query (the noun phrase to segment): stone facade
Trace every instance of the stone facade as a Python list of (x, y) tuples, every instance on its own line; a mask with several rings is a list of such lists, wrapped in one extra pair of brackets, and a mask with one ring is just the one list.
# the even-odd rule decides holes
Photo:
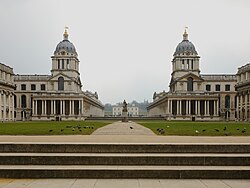
[(237, 82), (236, 86), (237, 94), (237, 112), (236, 114), (237, 120), (242, 121), (250, 121), (250, 64), (247, 64), (243, 66), (239, 68), (238, 67), (237, 78)]
[(13, 78), (14, 73), (13, 72), (13, 68), (10, 67), (4, 64), (0, 63), (0, 120), (1, 122), (6, 121), (13, 121), (14, 119), (14, 92), (15, 86)]
[(88, 91), (84, 92), (82, 91), (82, 87), (79, 70), (79, 62), (78, 55), (74, 46), (68, 39), (68, 32), (65, 30), (62, 41), (57, 46), (52, 57), (52, 64), (51, 75), (14, 75), (14, 81), (16, 85), (15, 98), (17, 106), (16, 107), (16, 119), (19, 120), (82, 120), (86, 117), (91, 116), (104, 116), (104, 107), (98, 99), (97, 93), (92, 93)]
[(163, 116), (168, 119), (185, 120), (203, 120), (210, 121), (226, 119), (227, 120), (235, 120), (235, 98), (236, 94), (235, 87), (237, 80), (235, 75), (224, 74), (222, 75), (218, 74), (210, 75), (200, 74), (199, 60), (200, 59), (194, 45), (189, 41), (187, 32), (185, 31), (183, 35), (183, 40), (177, 47), (172, 62), (172, 71), (170, 85), (169, 84), (170, 90), (169, 92), (154, 93), (153, 102), (148, 107), (148, 116)]

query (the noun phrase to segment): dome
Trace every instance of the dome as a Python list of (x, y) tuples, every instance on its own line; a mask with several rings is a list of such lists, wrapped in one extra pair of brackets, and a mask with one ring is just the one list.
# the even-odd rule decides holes
[(56, 49), (54, 53), (56, 56), (56, 52), (57, 53), (62, 50), (66, 51), (67, 52), (72, 54), (73, 52), (75, 56), (76, 55), (77, 55), (76, 49), (74, 45), (68, 40), (68, 34), (66, 29), (63, 35), (64, 37), (64, 38), (56, 47)]
[(177, 45), (174, 55), (175, 57), (175, 55), (179, 55), (183, 53), (190, 52), (188, 53), (193, 53), (194, 55), (198, 55), (197, 51), (195, 49), (195, 45), (194, 47), (193, 43), (188, 40), (188, 35), (186, 31), (186, 29), (183, 35), (183, 41)]

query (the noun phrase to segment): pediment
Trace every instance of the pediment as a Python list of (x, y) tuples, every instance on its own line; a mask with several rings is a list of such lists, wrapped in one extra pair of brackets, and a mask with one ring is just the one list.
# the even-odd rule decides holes
[(197, 82), (202, 81), (203, 81), (205, 80), (200, 77), (192, 73), (189, 73), (177, 79), (177, 81), (187, 81), (188, 78), (192, 77), (194, 82), (195, 80), (196, 82), (199, 81)]
[(59, 77), (63, 77), (65, 81), (76, 81), (72, 79), (72, 78), (65, 74), (61, 72), (53, 76), (48, 80), (51, 81), (57, 81)]

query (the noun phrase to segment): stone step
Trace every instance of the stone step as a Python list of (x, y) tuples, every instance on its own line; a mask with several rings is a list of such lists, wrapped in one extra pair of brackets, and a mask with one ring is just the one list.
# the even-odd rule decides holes
[(243, 166), (250, 166), (250, 153), (232, 154), (213, 154), (215, 153), (208, 154), (186, 153), (156, 153), (152, 154), (146, 153), (85, 153), (0, 153), (0, 165), (171, 165), (187, 165), (194, 166), (192, 165), (207, 166), (228, 166), (232, 165)]
[(0, 177), (3, 178), (156, 178), (189, 179), (250, 179), (250, 166), (184, 166), (113, 166), (103, 166), (67, 165), (4, 165), (0, 165)]
[(250, 144), (205, 144), (207, 143), (199, 144), (188, 144), (190, 143), (185, 144), (181, 143), (151, 144), (142, 144), (130, 143), (132, 144), (106, 143), (103, 144), (99, 143), (0, 143), (0, 153), (11, 152), (17, 152), (25, 153), (23, 152), (30, 153), (28, 152), (37, 153), (93, 153), (91, 152), (98, 153), (158, 153), (250, 153)]

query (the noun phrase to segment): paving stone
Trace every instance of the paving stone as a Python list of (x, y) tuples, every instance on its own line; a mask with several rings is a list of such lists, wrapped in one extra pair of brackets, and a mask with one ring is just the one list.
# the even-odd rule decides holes
[(205, 180), (199, 180), (208, 188), (230, 188), (230, 186), (226, 185), (223, 181), (219, 180), (207, 180), (203, 179)]
[(139, 184), (137, 179), (111, 179), (113, 180), (109, 179), (99, 179), (95, 185), (95, 187), (93, 188), (139, 188)]

